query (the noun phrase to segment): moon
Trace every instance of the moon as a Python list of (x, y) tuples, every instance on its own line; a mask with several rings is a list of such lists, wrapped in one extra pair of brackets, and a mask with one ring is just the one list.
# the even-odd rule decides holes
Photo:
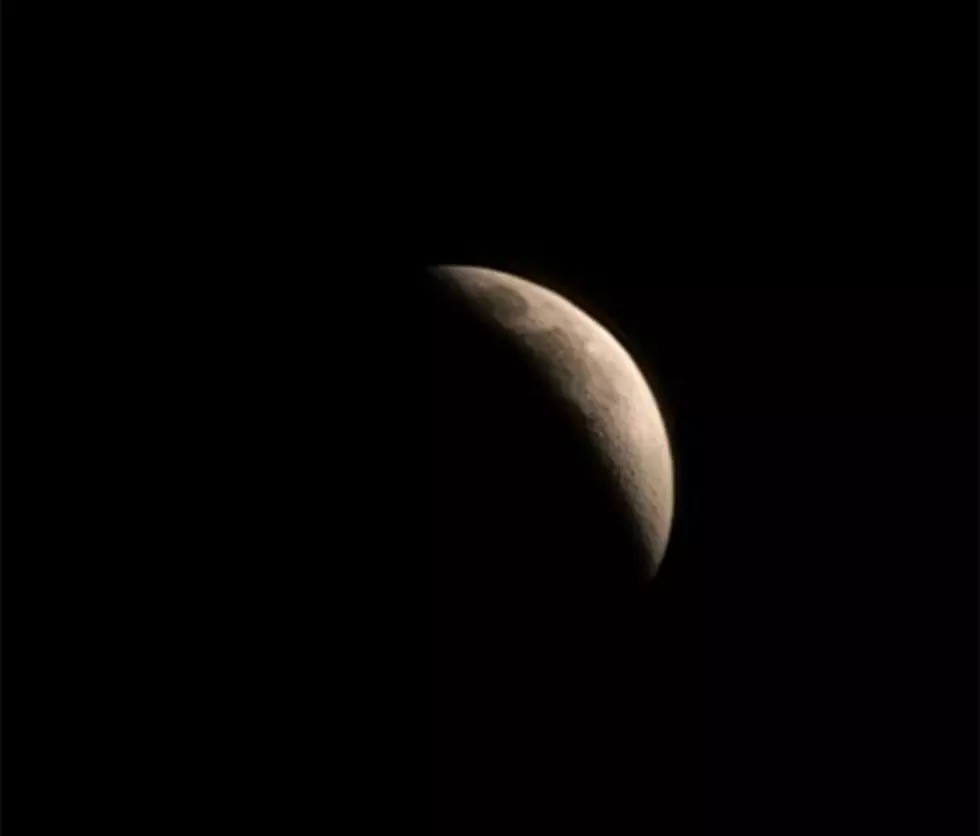
[(588, 435), (613, 476), (642, 537), (648, 562), (648, 577), (654, 577), (667, 550), (674, 511), (674, 469), (666, 427), (657, 401), (636, 363), (614, 336), (587, 313), (554, 291), (517, 276), (485, 268), (451, 265), (431, 267), (431, 273), (462, 296), (474, 311), (522, 349), (543, 372), (561, 398), (583, 418)]

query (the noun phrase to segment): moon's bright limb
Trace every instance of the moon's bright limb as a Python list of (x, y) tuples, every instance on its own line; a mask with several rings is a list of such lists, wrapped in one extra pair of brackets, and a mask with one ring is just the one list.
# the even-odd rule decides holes
[(597, 446), (609, 464), (638, 523), (649, 554), (651, 574), (656, 572), (667, 548), (674, 507), (673, 465), (665, 425), (658, 405), (640, 370), (621, 344), (608, 331), (578, 307), (551, 290), (515, 276), (488, 269), (462, 266), (439, 266), (432, 272), (457, 287), (471, 303), (529, 351), (565, 398), (583, 415)]

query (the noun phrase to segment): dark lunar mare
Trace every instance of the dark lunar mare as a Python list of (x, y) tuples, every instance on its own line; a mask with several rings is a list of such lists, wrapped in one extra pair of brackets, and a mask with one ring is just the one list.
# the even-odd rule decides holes
[(589, 438), (582, 417), (561, 400), (524, 349), (505, 338), (500, 329), (474, 313), (452, 289), (430, 280), (430, 448), (435, 815), (439, 833), (541, 833), (574, 826), (577, 832), (626, 832), (649, 797), (649, 774), (641, 764), (652, 759), (640, 730), (654, 708), (636, 677), (640, 606), (647, 591), (642, 575), (643, 547), (613, 478)]

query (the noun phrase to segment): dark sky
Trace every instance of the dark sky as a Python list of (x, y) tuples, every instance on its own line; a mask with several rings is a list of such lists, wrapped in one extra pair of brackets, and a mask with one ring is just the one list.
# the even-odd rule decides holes
[[(559, 748), (508, 756), (525, 779), (541, 778), (540, 810), (574, 786), (593, 815), (616, 811), (621, 832), (794, 834), (856, 832), (977, 833), (978, 221), (976, 22), (802, 6), (791, 16), (666, 5), (655, 22), (585, 20), (551, 17), (546, 34), (531, 34), (529, 19), (502, 24), (509, 37), (478, 39), (497, 19), (395, 23), (379, 17), (362, 30), (263, 11), (206, 21), (175, 14), (125, 22), (115, 14), (67, 16), (14, 4), (5, 94), (7, 167), (4, 266), (36, 300), (9, 308), (30, 368), (16, 405), (37, 439), (13, 442), (38, 516), (23, 531), (20, 565), (38, 577), (9, 586), (29, 643), (14, 683), (39, 716), (7, 725), (22, 734), (22, 763), (41, 758), (33, 818), (57, 810), (105, 823), (130, 799), (138, 821), (170, 815), (182, 829), (204, 804), (215, 821), (265, 819), (268, 832), (297, 832), (335, 817), (372, 831), (423, 830), (431, 824), (429, 652), (430, 416), (420, 382), (429, 373), (421, 267), (446, 262), (505, 269), (560, 289), (607, 324), (649, 373), (673, 441), (677, 473), (676, 523), (668, 557), (611, 678), (633, 686), (611, 742), (589, 725), (588, 698), (614, 708), (615, 692), (575, 691), (558, 718), (580, 710), (592, 764), (555, 722), (540, 732)], [(460, 834), (523, 832), (471, 808)], [(470, 724), (500, 751), (521, 732)], [(593, 820), (584, 833), (616, 834)]]

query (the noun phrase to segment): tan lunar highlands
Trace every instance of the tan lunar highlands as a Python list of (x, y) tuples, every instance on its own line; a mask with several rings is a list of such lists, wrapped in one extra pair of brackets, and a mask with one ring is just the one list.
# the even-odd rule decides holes
[(436, 276), (455, 285), (480, 313), (491, 320), (528, 351), (558, 391), (584, 417), (592, 438), (616, 479), (637, 522), (649, 554), (650, 575), (655, 574), (667, 549), (674, 508), (673, 466), (666, 429), (656, 400), (635, 362), (614, 336), (585, 312), (555, 292), (519, 277), (488, 269), (462, 266), (441, 266), (432, 269)]

